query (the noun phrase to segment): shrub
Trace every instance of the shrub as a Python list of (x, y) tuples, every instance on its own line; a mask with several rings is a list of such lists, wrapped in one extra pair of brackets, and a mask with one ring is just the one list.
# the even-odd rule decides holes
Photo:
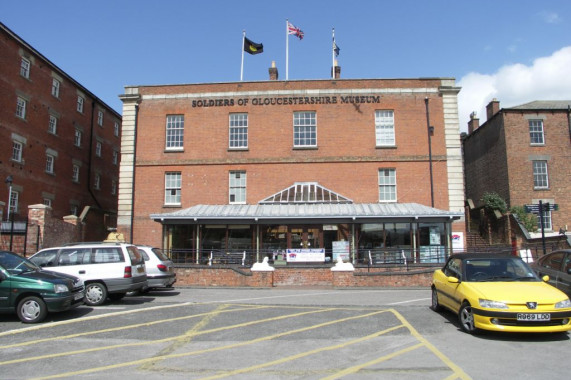
[(493, 192), (487, 192), (482, 195), (481, 201), (486, 209), (492, 210), (497, 210), (503, 214), (507, 211), (507, 204), (497, 193)]
[(516, 215), (518, 219), (524, 226), (529, 232), (536, 232), (538, 228), (538, 219), (537, 215), (530, 213), (526, 213), (524, 206), (513, 206), (510, 210), (512, 214)]

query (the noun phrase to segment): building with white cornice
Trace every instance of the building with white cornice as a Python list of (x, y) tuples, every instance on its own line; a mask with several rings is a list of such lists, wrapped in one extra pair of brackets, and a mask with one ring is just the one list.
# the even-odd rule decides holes
[(354, 263), (423, 262), (440, 262), (454, 250), (463, 250), (465, 238), (463, 170), (458, 116), (457, 95), (460, 89), (452, 78), (389, 79), (340, 79), (338, 69), (333, 80), (278, 80), (277, 68), (271, 67), (269, 81), (139, 86), (126, 86), (123, 96), (123, 120), (118, 215), (118, 229), (128, 241), (164, 248), (177, 263), (202, 264), (212, 262), (212, 258), (243, 254), (247, 262), (261, 262), (265, 256), (284, 263), (336, 261), (339, 256)]

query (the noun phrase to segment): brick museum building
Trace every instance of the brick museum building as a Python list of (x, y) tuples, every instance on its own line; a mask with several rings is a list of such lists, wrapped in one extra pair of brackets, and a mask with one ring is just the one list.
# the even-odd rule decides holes
[(458, 88), (452, 78), (390, 79), (340, 79), (338, 66), (335, 79), (278, 81), (277, 68), (271, 67), (268, 81), (169, 85), (126, 86), (123, 96), (123, 121), (118, 213), (118, 230), (128, 241), (162, 247), (177, 263), (204, 264), (212, 254), (244, 253), (248, 262), (260, 262), (265, 257), (286, 263), (335, 261), (339, 258), (356, 263), (396, 262), (405, 258), (410, 262), (439, 262), (455, 248), (462, 249), (464, 245), (464, 185), (457, 103)]

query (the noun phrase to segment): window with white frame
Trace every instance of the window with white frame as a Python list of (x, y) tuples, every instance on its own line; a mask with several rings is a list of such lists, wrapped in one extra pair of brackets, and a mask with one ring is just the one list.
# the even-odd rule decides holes
[(51, 207), (52, 205), (52, 199), (48, 198), (43, 198), (43, 204), (46, 206)]
[(10, 194), (10, 202), (9, 206), (11, 211), (10, 214), (18, 213), (18, 206), (19, 196), (19, 192), (13, 189), (12, 190)]
[(316, 112), (310, 111), (305, 111), (303, 112), (294, 112), (294, 147), (317, 147), (317, 133), (316, 116)]
[(84, 103), (85, 99), (80, 95), (78, 95), (77, 100), (77, 111), (81, 113), (83, 113), (84, 109)]
[(183, 149), (184, 131), (184, 115), (167, 115), (166, 124), (166, 150), (179, 150)]
[(166, 172), (165, 175), (165, 205), (181, 205), (181, 172)]
[(25, 78), (29, 79), (30, 75), (30, 69), (31, 65), (29, 60), (25, 58), (22, 57), (21, 61), (20, 70), (20, 75)]
[(74, 145), (77, 147), (81, 147), (82, 141), (82, 131), (78, 129), (75, 129), (74, 141)]
[(102, 143), (99, 141), (96, 142), (96, 147), (95, 152), (97, 157), (101, 157), (102, 155)]
[(529, 124), (530, 142), (533, 145), (542, 145), (545, 143), (544, 140), (544, 135), (543, 120), (528, 120)]
[(53, 115), (49, 115), (49, 119), (48, 130), (49, 133), (55, 135), (57, 134), (57, 129), (58, 119), (57, 117)]
[(22, 97), (18, 97), (17, 99), (17, 103), (16, 116), (22, 119), (26, 119), (27, 104), (27, 100)]
[(104, 114), (102, 110), (99, 110), (98, 113), (97, 119), (97, 123), (99, 126), (103, 126), (103, 122)]
[(22, 162), (23, 145), (21, 142), (17, 141), (13, 141), (12, 155), (11, 159), (16, 162)]
[(547, 161), (533, 161), (533, 167), (534, 189), (545, 189), (549, 187), (548, 178), (548, 174)]
[(229, 115), (229, 148), (248, 148), (248, 113), (233, 113)]
[(246, 171), (230, 171), (229, 176), (229, 203), (232, 204), (238, 203), (239, 204), (246, 204)]
[(379, 169), (379, 202), (396, 202), (396, 169)]
[[(543, 209), (543, 226), (544, 230), (552, 230), (552, 219), (551, 210), (547, 209)], [(541, 219), (538, 214), (538, 229), (541, 229)]]
[(117, 137), (119, 136), (120, 129), (119, 124), (120, 123), (116, 122), (114, 124), (114, 136)]
[(61, 84), (59, 80), (55, 78), (52, 78), (52, 90), (51, 92), (54, 97), (59, 98)]
[(76, 183), (79, 183), (80, 173), (80, 166), (76, 164), (74, 164), (72, 168), (72, 181)]
[(100, 190), (101, 186), (101, 175), (98, 173), (96, 173), (94, 179), (94, 187), (96, 190)]
[(394, 116), (394, 110), (375, 110), (375, 124), (376, 146), (380, 147), (387, 146), (395, 147), (395, 139)]
[(46, 157), (46, 173), (53, 174), (54, 174), (55, 160), (55, 156), (51, 155), (52, 154), (47, 154)]
[(112, 161), (113, 165), (118, 165), (118, 160), (119, 162), (118, 156), (119, 158), (119, 152), (115, 150), (113, 150), (112, 157)]

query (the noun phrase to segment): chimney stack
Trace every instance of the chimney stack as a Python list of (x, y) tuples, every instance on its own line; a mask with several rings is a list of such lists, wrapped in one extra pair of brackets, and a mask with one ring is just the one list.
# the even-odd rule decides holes
[(500, 103), (495, 97), (487, 106), (486, 108), (487, 112), (487, 120), (490, 120), (495, 114), (499, 112), (500, 108)]
[(470, 120), (468, 123), (468, 134), (470, 134), (474, 131), (479, 128), (479, 120), (476, 116), (476, 112), (472, 112), (470, 115)]
[(272, 61), (271, 66), (269, 69), (269, 79), (272, 81), (277, 81), (278, 79), (278, 70), (276, 67), (275, 61)]
[(342, 67), (338, 66), (338, 62), (336, 59), (334, 62), (334, 67), (332, 67), (332, 78), (335, 79), (339, 79), (340, 77), (341, 68)]

